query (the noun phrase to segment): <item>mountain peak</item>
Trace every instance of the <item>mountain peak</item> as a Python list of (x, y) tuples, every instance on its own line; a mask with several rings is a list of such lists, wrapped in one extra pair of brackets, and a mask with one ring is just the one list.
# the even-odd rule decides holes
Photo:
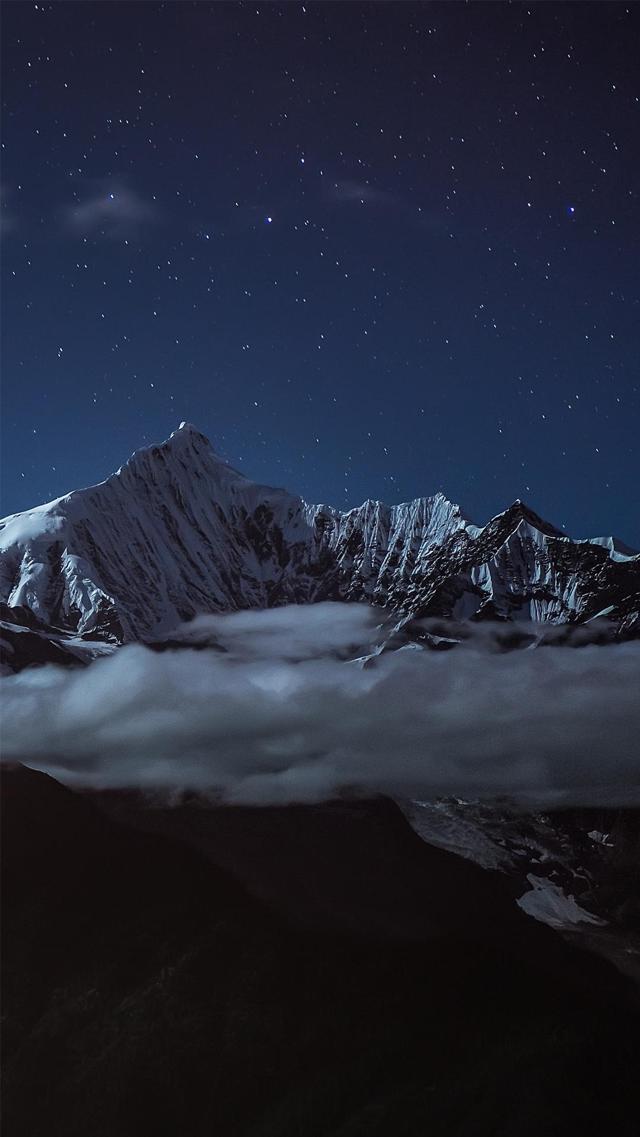
[(566, 539), (566, 534), (551, 523), (542, 518), (539, 514), (520, 498), (516, 498), (502, 516), (515, 519), (526, 522), (547, 536)]
[(156, 637), (201, 612), (231, 611), (329, 599), (372, 602), (406, 615), (469, 616), (490, 606), (493, 613), (555, 622), (585, 620), (606, 608), (636, 618), (639, 564), (603, 538), (593, 543), (594, 555), (585, 559), (583, 547), (543, 520), (519, 499), (479, 529), (442, 492), (391, 507), (375, 501), (345, 512), (308, 503), (286, 491), (253, 483), (216, 454), (205, 435), (184, 420), (167, 440), (138, 449), (123, 467), (106, 481), (1, 522), (0, 598), (13, 606), (28, 606), (43, 623), (80, 633), (118, 627), (124, 639)]
[(173, 431), (170, 437), (185, 436), (197, 436), (198, 438), (205, 439), (209, 444), (209, 439), (194, 425), (191, 423), (183, 420), (178, 426), (177, 430)]
[(189, 422), (183, 421), (179, 424), (177, 429), (172, 432), (167, 440), (161, 445), (170, 445), (172, 441), (177, 442), (201, 443), (205, 444), (208, 448), (212, 448), (209, 438), (200, 431), (196, 426)]
[(224, 461), (214, 453), (209, 439), (190, 423), (182, 422), (178, 428), (171, 433), (169, 437), (161, 441), (148, 444), (136, 449), (112, 477), (121, 479), (128, 476), (150, 477), (153, 481), (153, 475), (161, 465), (180, 455), (188, 462), (209, 456), (220, 462)]

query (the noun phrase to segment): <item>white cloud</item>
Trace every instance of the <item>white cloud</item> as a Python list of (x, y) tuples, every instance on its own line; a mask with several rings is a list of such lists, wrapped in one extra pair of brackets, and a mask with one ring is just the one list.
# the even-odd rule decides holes
[(83, 235), (99, 232), (107, 236), (121, 238), (135, 235), (142, 226), (157, 221), (159, 216), (158, 211), (154, 204), (142, 198), (124, 183), (112, 180), (94, 182), (90, 187), (90, 192), (81, 200), (74, 205), (67, 208), (64, 213), (65, 222), (70, 228)]
[(346, 179), (334, 183), (330, 191), (331, 197), (335, 200), (343, 202), (351, 202), (380, 205), (392, 205), (397, 204), (398, 200), (396, 196), (385, 190), (379, 189), (365, 182), (360, 182), (353, 180)]
[(640, 644), (625, 644), (499, 652), (490, 637), (480, 636), (449, 652), (405, 651), (385, 653), (367, 669), (342, 657), (370, 641), (378, 614), (366, 607), (328, 604), (204, 618), (190, 627), (195, 638), (214, 639), (220, 650), (155, 652), (133, 644), (79, 672), (47, 667), (4, 679), (4, 757), (38, 766), (69, 782), (105, 786), (192, 788), (219, 793), (227, 801), (254, 803), (319, 800), (349, 789), (412, 797), (509, 795), (523, 802), (605, 804), (640, 803)]

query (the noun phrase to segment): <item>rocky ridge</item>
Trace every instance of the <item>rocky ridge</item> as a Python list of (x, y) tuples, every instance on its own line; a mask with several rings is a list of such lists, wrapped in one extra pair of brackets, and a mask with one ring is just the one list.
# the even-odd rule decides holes
[(185, 422), (163, 443), (138, 450), (120, 470), (98, 485), (70, 493), (50, 503), (0, 521), (0, 597), (8, 606), (28, 608), (39, 621), (68, 633), (114, 643), (159, 638), (197, 614), (327, 600), (366, 601), (386, 608), (403, 623), (419, 618), (522, 620), (553, 624), (584, 624), (600, 616), (620, 639), (640, 634), (640, 557), (611, 538), (573, 541), (518, 500), (482, 527), (472, 524), (455, 504), (438, 494), (391, 507), (374, 500), (344, 512), (326, 505), (313, 505), (287, 491), (254, 483), (221, 460), (201, 433)]

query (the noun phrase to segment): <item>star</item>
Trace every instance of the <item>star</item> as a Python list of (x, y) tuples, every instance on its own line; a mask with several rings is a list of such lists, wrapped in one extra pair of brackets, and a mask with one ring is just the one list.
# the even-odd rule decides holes
[[(4, 513), (36, 504), (45, 475), (56, 480), (53, 496), (109, 472), (95, 453), (93, 415), (108, 393), (113, 412), (101, 428), (114, 469), (141, 440), (138, 423), (159, 439), (173, 431), (171, 391), (188, 401), (190, 416), (216, 442), (228, 431), (230, 460), (264, 449), (262, 466), (247, 459), (247, 473), (272, 484), (287, 472), (289, 487), (314, 499), (341, 500), (345, 480), (327, 441), (346, 446), (362, 431), (373, 452), (349, 474), (349, 500), (430, 494), (437, 484), (480, 519), (512, 499), (521, 474), (516, 454), (533, 464), (540, 443), (526, 421), (544, 428), (546, 460), (535, 488), (539, 509), (551, 520), (565, 516), (569, 531), (616, 529), (633, 545), (640, 544), (634, 500), (638, 391), (631, 318), (640, 301), (635, 263), (635, 134), (638, 96), (629, 94), (640, 8), (616, 5), (610, 30), (617, 47), (601, 56), (602, 5), (539, 6), (504, 6), (504, 35), (512, 45), (508, 58), (497, 48), (481, 8), (439, 5), (439, 27), (429, 27), (422, 6), (398, 6), (392, 35), (384, 5), (362, 5), (364, 23), (339, 20), (335, 4), (301, 22), (299, 5), (236, 5), (238, 24), (222, 20), (215, 5), (186, 5), (179, 27), (161, 12), (172, 5), (140, 5), (137, 35), (130, 36), (123, 6), (77, 5), (67, 26), (64, 5), (7, 5), (13, 66), (6, 74), (1, 230), (7, 313), (5, 411), (20, 424), (5, 441)], [(51, 130), (46, 132), (23, 91), (25, 73), (51, 109)], [(210, 75), (204, 44), (209, 34), (220, 36), (219, 70)], [(79, 417), (74, 448), (57, 457), (70, 412)], [(251, 38), (265, 68), (234, 49), (237, 31)], [(312, 439), (315, 467), (298, 456), (298, 431)], [(190, 67), (173, 71), (175, 48), (188, 52)], [(388, 455), (373, 439), (384, 422)], [(40, 57), (45, 20), (51, 58)], [(56, 367), (57, 398), (52, 398), (49, 362)], [(330, 43), (345, 47), (327, 68)], [(260, 212), (268, 196), (282, 215)], [(463, 472), (471, 465), (475, 474), (472, 494)], [(484, 83), (489, 60), (497, 83)], [(611, 489), (604, 494), (603, 454)], [(258, 236), (278, 221), (274, 238)], [(436, 38), (440, 72), (432, 72)], [(394, 484), (385, 469), (394, 454)], [(574, 456), (584, 446), (584, 472)], [(29, 442), (34, 466), (22, 454)], [(356, 93), (374, 89), (371, 102)]]

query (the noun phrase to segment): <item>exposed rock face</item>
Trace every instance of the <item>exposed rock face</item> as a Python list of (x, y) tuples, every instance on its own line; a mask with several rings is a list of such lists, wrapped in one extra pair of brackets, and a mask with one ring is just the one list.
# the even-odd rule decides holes
[(283, 490), (255, 484), (224, 463), (195, 428), (185, 423), (163, 444), (142, 449), (106, 481), (0, 522), (0, 600), (31, 609), (40, 620), (61, 629), (112, 642), (161, 636), (194, 614), (333, 599), (374, 602), (404, 617), (431, 616), (533, 620), (554, 623), (582, 623), (604, 612), (622, 637), (640, 633), (640, 558), (609, 539), (571, 541), (518, 501), (479, 529), (441, 494), (390, 507), (372, 500), (348, 512), (311, 504)]
[(0, 601), (0, 675), (21, 671), (28, 667), (49, 663), (70, 667), (85, 665), (102, 655), (109, 654), (117, 646), (103, 640), (80, 636), (71, 632), (49, 626), (40, 620), (29, 607), (12, 607)]

